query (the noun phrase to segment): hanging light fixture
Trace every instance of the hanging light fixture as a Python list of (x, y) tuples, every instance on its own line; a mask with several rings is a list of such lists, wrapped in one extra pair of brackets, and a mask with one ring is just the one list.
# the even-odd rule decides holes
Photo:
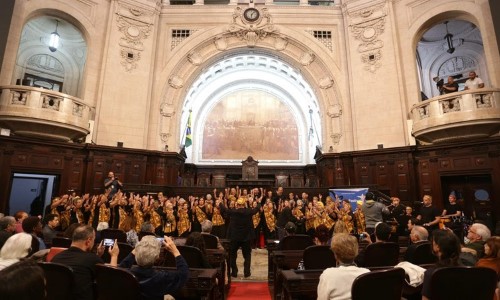
[(448, 28), (447, 26), (449, 21), (445, 21), (444, 23), (446, 27), (446, 34), (444, 38), (446, 40), (448, 47), (448, 48), (447, 52), (451, 54), (455, 51), (455, 49), (453, 43), (453, 36), (452, 34), (448, 32)]
[(60, 36), (57, 31), (59, 21), (57, 19), (56, 21), (56, 26), (55, 31), (51, 33), (50, 38), (49, 45), (49, 49), (52, 53), (53, 52), (57, 51), (58, 48), (60, 43)]

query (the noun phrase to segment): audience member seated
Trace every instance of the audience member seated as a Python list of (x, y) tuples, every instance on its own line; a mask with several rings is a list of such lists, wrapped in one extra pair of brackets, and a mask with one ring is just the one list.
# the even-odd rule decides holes
[[(93, 227), (86, 225), (81, 225), (75, 229), (72, 239), (72, 243), (70, 248), (56, 255), (51, 262), (62, 264), (71, 267), (74, 273), (74, 282), (73, 299), (93, 299), (94, 292), (93, 289), (95, 278), (95, 265), (104, 263), (100, 257), (104, 252), (104, 247), (101, 242), (97, 249), (97, 255), (91, 252), (95, 242), (96, 234)], [(108, 249), (111, 259), (110, 265), (117, 266), (119, 248), (115, 240), (114, 246)]]
[(399, 245), (396, 243), (389, 242), (392, 230), (391, 226), (385, 223), (380, 222), (375, 225), (375, 242), (372, 242), (370, 235), (366, 232), (362, 232), (363, 236), (360, 240), (367, 242), (368, 246), (360, 253), (356, 259), (356, 262), (361, 266), (369, 266), (373, 267), (378, 266), (393, 266), (398, 263), (399, 253)]
[(341, 300), (344, 299), (351, 299), (351, 286), (356, 277), (364, 273), (371, 272), (367, 269), (357, 267), (354, 260), (358, 253), (358, 243), (355, 237), (345, 233), (338, 233), (333, 236), (331, 247), (336, 259), (338, 267), (328, 268), (321, 274), (317, 290), (318, 300), (329, 299)]
[(14, 214), (14, 218), (16, 219), (16, 233), (24, 232), (22, 227), (22, 223), (25, 219), (29, 217), (28, 213), (24, 211), (18, 211)]
[(282, 241), (279, 242), (278, 247), (279, 250), (303, 250), (308, 247), (314, 245), (313, 239), (308, 235), (290, 235), (285, 237), (284, 237)]
[(9, 238), (15, 233), (16, 225), (16, 221), (14, 217), (10, 216), (5, 216), (0, 219), (0, 249), (1, 249), (7, 240)]
[(284, 232), (283, 236), (280, 241), (281, 242), (285, 237), (290, 236), (294, 236), (296, 233), (297, 229), (296, 225), (292, 222), (287, 222), (284, 227)]
[(137, 246), (136, 245), (139, 241), (138, 235), (135, 229), (137, 222), (134, 216), (127, 216), (123, 222), (121, 229), (125, 232), (127, 237), (127, 241), (125, 241), (133, 247)]
[(41, 300), (46, 299), (46, 292), (44, 272), (38, 264), (31, 260), (24, 260), (11, 265), (0, 271), (0, 294), (2, 300)]
[(143, 237), (148, 235), (152, 236), (156, 236), (155, 231), (155, 229), (151, 222), (147, 221), (145, 221), (141, 226), (140, 232), (138, 234), (139, 241), (141, 241)]
[(424, 274), (424, 280), (422, 290), (422, 300), (431, 299), (431, 279), (432, 275), (437, 268), (452, 266), (459, 266), (461, 265), (459, 257), (460, 253), (460, 242), (457, 236), (450, 230), (437, 230), (433, 231), (432, 240), (433, 251), (437, 257), (438, 261), (435, 267), (432, 267), (426, 270)]
[(202, 260), (203, 268), (212, 268), (206, 257), (207, 257), (206, 249), (205, 245), (205, 241), (203, 238), (201, 233), (197, 232), (192, 232), (187, 238), (185, 244), (185, 246), (191, 246), (199, 249), (202, 254)]
[(20, 261), (20, 259), (28, 257), (31, 253), (30, 252), (32, 245), (32, 241), (34, 238), (29, 234), (21, 232), (13, 235), (6, 241), (4, 245), (0, 251), (0, 270), (1, 270)]
[[(40, 219), (41, 218), (31, 216), (23, 220), (22, 227), (24, 232), (32, 235), (38, 242), (38, 248), (32, 250), (33, 253), (37, 252), (38, 250), (42, 250), (46, 249), (46, 245), (40, 237), (42, 233), (42, 223)], [(36, 242), (33, 244), (36, 245)]]
[(476, 260), (482, 258), (484, 254), (484, 247), (485, 241), (491, 237), (491, 233), (488, 227), (483, 224), (475, 223), (468, 229), (468, 233), (465, 239), (465, 246), (460, 249), (464, 252), (473, 254), (475, 256)]
[(415, 264), (433, 263), (435, 260), (432, 253), (432, 244), (428, 240), (428, 231), (422, 226), (415, 225), (412, 230), (410, 234), (411, 244), (407, 249), (404, 258), (405, 261)]
[(109, 228), (109, 224), (106, 222), (99, 222), (96, 228), (96, 234), (95, 241), (93, 241), (97, 244), (100, 244), (102, 240), (102, 236), (101, 235), (102, 231)]
[(323, 224), (321, 224), (316, 228), (314, 236), (314, 241), (315, 245), (328, 245), (328, 242), (330, 238), (329, 231), (327, 227)]
[[(180, 288), (187, 282), (189, 275), (189, 268), (187, 263), (181, 255), (175, 244), (170, 237), (166, 236), (161, 243), (153, 236), (144, 236), (134, 249), (120, 265), (120, 267), (129, 268), (132, 273), (136, 276), (139, 282), (143, 299), (154, 300), (160, 300), (164, 299), (164, 295), (173, 293)], [(163, 269), (154, 269), (153, 266), (157, 259), (159, 258), (161, 245), (174, 256), (176, 261), (177, 272), (169, 271)]]
[(500, 237), (494, 236), (486, 240), (486, 242), (484, 245), (484, 254), (483, 258), (479, 259), (476, 265), (478, 267), (485, 267), (490, 268), (496, 271), (500, 278), (500, 258), (499, 254), (500, 248)]
[(57, 236), (57, 232), (55, 228), (59, 226), (59, 219), (58, 215), (54, 214), (49, 214), (45, 216), (44, 221), (45, 225), (42, 230), (43, 238), (45, 244), (49, 246), (53, 244), (52, 243), (53, 238)]
[(204, 236), (205, 240), (205, 244), (207, 247), (207, 249), (210, 249), (207, 244), (207, 237), (205, 236), (213, 236), (217, 241), (217, 249), (223, 250), (224, 249), (219, 239), (220, 238), (215, 235), (211, 234), (213, 226), (213, 224), (210, 220), (206, 220), (201, 223), (202, 235), (206, 235)]
[(74, 224), (70, 224), (70, 225), (64, 232), (62, 236), (65, 238), (73, 239), (72, 238), (73, 234), (75, 229), (81, 225), (80, 223), (72, 223)]
[(333, 227), (333, 231), (332, 235), (327, 242), (327, 245), (331, 245), (331, 241), (333, 236), (338, 233), (350, 233), (345, 222), (341, 220), (337, 220), (337, 221)]

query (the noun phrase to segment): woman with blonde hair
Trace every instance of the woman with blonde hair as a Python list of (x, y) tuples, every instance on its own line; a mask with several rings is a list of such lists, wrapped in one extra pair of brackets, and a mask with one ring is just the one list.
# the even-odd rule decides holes
[(33, 240), (32, 235), (25, 233), (17, 233), (9, 238), (5, 243), (0, 252), (0, 270), (20, 261), (20, 259), (28, 257), (30, 253)]
[(358, 254), (358, 242), (356, 238), (346, 233), (338, 233), (333, 238), (331, 245), (331, 249), (334, 253), (337, 264), (337, 267), (328, 268), (321, 274), (317, 290), (317, 300), (327, 300), (331, 299), (340, 300), (344, 300), (351, 299), (351, 289), (353, 281), (360, 275), (371, 271), (370, 270), (357, 267), (354, 261), (355, 258)]

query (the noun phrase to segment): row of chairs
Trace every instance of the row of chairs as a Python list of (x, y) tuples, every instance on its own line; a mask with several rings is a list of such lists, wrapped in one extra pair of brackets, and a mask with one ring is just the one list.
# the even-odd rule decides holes
[[(497, 283), (496, 272), (489, 268), (467, 267), (445, 267), (436, 269), (431, 278), (430, 293), (431, 299), (450, 300), (467, 300), (471, 299), (480, 300), (491, 300), (494, 296)], [(353, 300), (379, 299), (390, 300), (411, 299), (415, 297), (406, 298), (408, 297), (404, 290), (407, 285), (405, 282), (405, 271), (401, 268), (386, 268), (384, 269), (378, 269), (358, 276), (354, 281), (351, 288), (351, 295)], [(310, 290), (305, 289), (300, 281), (296, 281), (290, 286), (301, 286), (296, 292), (300, 293), (300, 297), (292, 291), (284, 290), (282, 299), (292, 299), (296, 298), (307, 299), (317, 299), (315, 286)], [(304, 271), (294, 271), (298, 276), (300, 273), (315, 272), (318, 281), (322, 270), (306, 270)], [(417, 293), (415, 299), (421, 299), (420, 293)]]
[[(325, 268), (336, 265), (333, 255), (328, 246), (312, 247), (314, 244), (311, 237), (307, 235), (295, 235), (285, 237), (280, 243), (279, 250), (304, 250), (304, 265), (306, 269), (314, 269)], [(399, 263), (400, 253), (400, 247), (397, 243), (389, 242), (382, 242), (363, 245), (363, 262), (362, 266), (368, 267), (389, 266), (393, 266)], [(410, 262), (418, 265), (423, 264), (436, 263), (436, 258), (432, 252), (432, 247), (430, 243), (422, 243), (417, 245)]]
[[(127, 300), (135, 300), (140, 299), (140, 293), (139, 284), (136, 278), (133, 274), (126, 270), (103, 265), (96, 265), (96, 292), (98, 300), (110, 300), (114, 299)], [(66, 300), (72, 298), (73, 280), (73, 272), (71, 268), (61, 264), (49, 262), (40, 262), (39, 264), (44, 271), (46, 280), (47, 299), (52, 300)]]
[[(497, 283), (495, 270), (487, 268), (463, 267), (446, 267), (437, 269), (433, 274), (431, 278), (431, 298), (443, 300), (458, 300), (462, 299), (489, 300), (493, 299)], [(373, 271), (361, 275), (354, 280), (351, 292), (353, 300), (370, 299), (401, 300), (405, 277), (405, 271), (401, 268), (393, 268), (391, 269)]]

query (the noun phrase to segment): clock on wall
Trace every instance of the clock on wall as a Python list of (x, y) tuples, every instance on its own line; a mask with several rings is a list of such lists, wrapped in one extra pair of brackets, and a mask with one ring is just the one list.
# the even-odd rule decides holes
[(250, 22), (253, 22), (259, 19), (260, 14), (259, 10), (258, 10), (254, 8), (248, 8), (244, 11), (244, 15), (243, 13), (245, 19)]

